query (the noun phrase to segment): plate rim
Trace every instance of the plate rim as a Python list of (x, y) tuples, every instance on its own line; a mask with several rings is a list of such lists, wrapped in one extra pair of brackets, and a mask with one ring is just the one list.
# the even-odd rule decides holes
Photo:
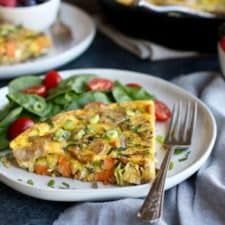
[[(150, 74), (146, 73), (139, 72), (127, 70), (106, 68), (87, 68), (83, 69), (79, 69), (63, 70), (58, 72), (64, 77), (69, 77), (67, 76), (89, 73), (98, 74), (100, 70), (101, 73), (109, 74), (115, 72), (129, 73), (135, 76), (140, 76), (155, 80), (179, 91), (186, 95), (190, 96), (201, 105), (206, 111), (211, 121), (212, 129), (212, 135), (211, 140), (205, 152), (194, 161), (192, 165), (191, 165), (174, 175), (168, 177), (166, 181), (166, 190), (171, 188), (179, 184), (185, 180), (198, 171), (201, 166), (205, 163), (212, 151), (216, 140), (217, 134), (217, 126), (215, 118), (213, 114), (209, 108), (206, 104), (191, 93), (184, 89), (168, 81)], [(13, 183), (23, 187), (27, 189), (39, 191), (46, 193), (46, 195), (50, 193), (54, 195), (55, 193), (64, 194), (74, 193), (78, 194), (92, 193), (96, 193), (96, 190), (100, 190), (104, 194), (107, 192), (115, 192), (119, 190), (124, 193), (127, 191), (133, 191), (140, 189), (144, 189), (148, 188), (149, 184), (144, 184), (133, 186), (118, 187), (98, 189), (54, 189), (49, 187), (43, 188), (39, 187), (31, 186), (29, 184), (12, 179), (4, 175), (0, 172), (0, 179), (2, 182), (18, 191), (30, 196), (37, 198), (54, 201), (70, 201), (74, 202), (75, 200), (62, 199), (61, 197), (57, 199), (50, 196), (46, 197), (29, 194), (24, 191), (19, 190), (13, 186)], [(9, 86), (5, 86), (1, 88), (0, 87), (0, 91), (7, 90)], [(8, 184), (11, 182), (12, 184)]]
[[(5, 79), (9, 79), (21, 76), (21, 72), (23, 75), (36, 73), (42, 73), (47, 70), (50, 70), (50, 66), (52, 68), (57, 68), (62, 66), (77, 58), (83, 54), (88, 48), (92, 43), (95, 37), (96, 33), (96, 25), (91, 15), (89, 15), (89, 14), (79, 7), (65, 2), (61, 2), (61, 8), (69, 8), (76, 11), (80, 14), (82, 14), (83, 18), (85, 17), (88, 22), (90, 26), (90, 30), (89, 30), (87, 35), (81, 40), (78, 42), (72, 44), (72, 46), (61, 53), (57, 55), (54, 55), (48, 58), (44, 59), (44, 61), (39, 61), (38, 58), (34, 61), (29, 61), (12, 65), (0, 65), (0, 80)], [(48, 65), (50, 64), (51, 66)]]

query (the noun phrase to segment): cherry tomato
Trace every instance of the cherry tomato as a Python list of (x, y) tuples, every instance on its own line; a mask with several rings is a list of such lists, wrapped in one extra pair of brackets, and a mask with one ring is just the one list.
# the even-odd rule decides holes
[(156, 120), (159, 121), (167, 121), (171, 116), (171, 112), (169, 108), (164, 103), (160, 101), (155, 99), (154, 102), (155, 100), (155, 110)]
[(56, 88), (54, 87), (58, 86), (62, 79), (58, 72), (54, 70), (50, 71), (46, 74), (46, 75), (44, 79), (43, 83), (47, 89)]
[(126, 86), (131, 87), (140, 88), (141, 86), (137, 83), (129, 83), (127, 84), (126, 85)]
[(0, 0), (0, 4), (1, 6), (12, 7), (16, 7), (17, 3), (17, 0)]
[(30, 118), (26, 117), (20, 117), (11, 124), (8, 130), (8, 135), (11, 141), (11, 139), (13, 139), (23, 132), (27, 129), (34, 125), (33, 119), (32, 121)]
[(35, 86), (28, 88), (24, 90), (23, 89), (23, 93), (36, 95), (44, 97), (47, 95), (47, 91), (45, 86), (43, 85), (39, 85)]
[(225, 36), (223, 36), (220, 41), (220, 45), (221, 47), (225, 52)]
[(106, 91), (111, 90), (113, 86), (113, 82), (111, 80), (103, 78), (94, 78), (92, 79), (88, 82), (87, 87), (89, 90), (96, 91)]

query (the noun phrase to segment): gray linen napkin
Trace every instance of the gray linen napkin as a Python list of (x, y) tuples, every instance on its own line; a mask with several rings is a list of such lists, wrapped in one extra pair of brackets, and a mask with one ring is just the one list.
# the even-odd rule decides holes
[[(212, 110), (217, 121), (218, 129), (218, 138), (212, 154), (208, 161), (199, 171), (199, 172), (186, 181), (174, 188), (166, 192), (165, 201), (164, 217), (160, 225), (225, 225), (225, 136), (225, 82), (217, 74), (201, 72), (186, 76), (181, 76), (174, 80), (176, 84), (186, 89), (196, 95), (206, 103)], [(115, 201), (94, 203), (86, 203), (78, 204), (64, 211), (54, 223), (54, 225), (138, 225), (147, 224), (141, 222), (136, 218), (136, 214), (143, 201), (140, 199), (126, 199)]]

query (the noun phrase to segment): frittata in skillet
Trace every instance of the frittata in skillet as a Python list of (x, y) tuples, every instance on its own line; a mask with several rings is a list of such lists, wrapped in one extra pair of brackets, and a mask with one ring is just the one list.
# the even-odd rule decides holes
[(153, 101), (130, 101), (132, 102), (116, 103), (107, 105), (99, 103), (91, 103), (83, 109), (60, 113), (48, 121), (42, 123), (38, 123), (14, 139), (10, 144), (14, 156), (19, 166), (41, 175), (49, 175), (69, 177), (80, 180), (94, 182), (99, 181), (109, 184), (125, 185), (146, 183), (154, 179), (155, 175), (154, 141), (155, 131), (155, 110)]
[(23, 62), (33, 58), (36, 58), (42, 55), (46, 54), (51, 46), (51, 40), (46, 34), (33, 31), (24, 27), (11, 24), (7, 23), (2, 23), (4, 24), (0, 24), (0, 64), (5, 65), (9, 64), (13, 64)]
[(154, 4), (161, 5), (181, 5), (193, 8), (194, 9), (201, 10), (209, 12), (218, 13), (218, 12), (225, 13), (225, 0), (147, 0), (150, 2)]

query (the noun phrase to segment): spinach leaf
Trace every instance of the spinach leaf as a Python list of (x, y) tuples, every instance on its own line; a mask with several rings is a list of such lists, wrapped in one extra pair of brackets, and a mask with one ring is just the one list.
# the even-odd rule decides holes
[(110, 99), (108, 97), (105, 93), (99, 92), (94, 92), (90, 91), (82, 94), (73, 99), (73, 100), (70, 104), (66, 105), (64, 109), (66, 110), (70, 110), (82, 108), (84, 106), (88, 103), (91, 102), (101, 102), (106, 104), (111, 103)]
[(30, 112), (40, 117), (42, 117), (46, 115), (46, 110), (48, 106), (47, 103), (43, 97), (32, 95), (24, 94), (19, 92), (17, 93), (9, 93), (8, 96), (9, 99), (25, 109)]
[(10, 102), (6, 105), (5, 106), (1, 111), (0, 109), (0, 120), (4, 119), (10, 112), (15, 106), (13, 103)]
[(114, 98), (116, 102), (121, 102), (132, 101), (132, 99), (129, 95), (126, 89), (125, 88), (120, 82), (116, 81), (114, 84), (114, 86), (112, 92)]
[(77, 76), (73, 76), (67, 79), (62, 81), (59, 85), (59, 86), (51, 90), (50, 89), (49, 95), (47, 99), (49, 100), (54, 98), (67, 92), (72, 91), (73, 91), (78, 94), (85, 92), (86, 88), (86, 85), (88, 81), (94, 77), (94, 75), (81, 75)]
[(81, 76), (73, 77), (67, 82), (67, 83), (75, 93), (82, 93), (86, 91), (86, 85), (88, 81), (94, 77), (94, 75), (79, 75)]
[(112, 92), (113, 96), (117, 103), (118, 102), (122, 102), (136, 100), (152, 100), (154, 97), (145, 90), (144, 88), (140, 87), (130, 87), (122, 85), (120, 82), (116, 81), (113, 88)]
[(110, 101), (106, 94), (101, 92), (93, 92), (89, 91), (91, 92), (86, 92), (82, 94), (78, 97), (76, 101), (77, 101), (78, 104), (82, 107), (88, 103), (91, 102), (101, 102), (106, 104), (110, 103)]
[(57, 114), (58, 113), (63, 111), (63, 109), (61, 109), (61, 107), (52, 103), (48, 103), (47, 106), (45, 113), (42, 117), (41, 120), (43, 121)]
[(52, 117), (53, 116), (61, 112), (63, 110), (59, 107), (61, 106), (55, 105), (53, 105), (51, 112)]
[(0, 150), (5, 150), (9, 145), (9, 141), (7, 137), (7, 132), (5, 132), (5, 133), (0, 135)]
[(68, 92), (67, 92), (54, 98), (53, 101), (54, 103), (58, 105), (62, 105), (62, 106), (70, 104), (73, 100), (77, 98), (77, 95), (72, 91)]
[(124, 86), (125, 89), (129, 95), (133, 100), (152, 100), (154, 97), (142, 87), (132, 87)]
[(65, 112), (66, 111), (73, 110), (81, 108), (81, 107), (78, 102), (74, 101), (64, 107)]
[(36, 76), (25, 76), (18, 78), (13, 80), (13, 81), (10, 82), (9, 87), (9, 93), (19, 92), (27, 88), (37, 85), (41, 84), (42, 82), (41, 78)]
[(22, 107), (18, 107), (14, 109), (0, 122), (0, 131), (5, 129), (15, 120), (19, 117), (23, 109)]

